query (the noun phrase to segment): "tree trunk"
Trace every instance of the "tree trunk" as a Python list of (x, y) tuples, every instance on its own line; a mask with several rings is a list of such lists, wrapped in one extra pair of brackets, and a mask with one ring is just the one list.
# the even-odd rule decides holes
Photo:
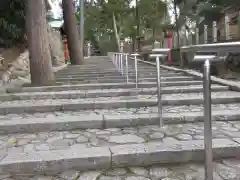
[(178, 49), (180, 45), (180, 40), (179, 27), (178, 16), (177, 9), (177, 5), (176, 0), (174, 0), (174, 5), (173, 3), (174, 7), (174, 12), (175, 18), (176, 28), (177, 38), (176, 45)]
[(113, 20), (113, 24), (114, 32), (117, 44), (118, 51), (120, 52), (120, 40), (117, 28), (116, 19), (114, 12), (112, 15)]
[(50, 52), (49, 45), (47, 30), (46, 17), (45, 1), (43, 0), (39, 0), (35, 1), (31, 0), (26, 0), (26, 26), (27, 38), (30, 60), (30, 65), (31, 81), (32, 85), (49, 85), (53, 84), (54, 78), (54, 74), (52, 70), (52, 65)]
[(153, 37), (152, 42), (152, 49), (156, 48), (155, 47), (155, 27), (153, 27), (152, 30), (152, 39)]
[(77, 28), (76, 21), (74, 6), (73, 0), (63, 0), (62, 3), (63, 8), (64, 26), (67, 37), (71, 64), (78, 65), (83, 64), (83, 61), (81, 52), (82, 52), (80, 48), (81, 48), (80, 40)]

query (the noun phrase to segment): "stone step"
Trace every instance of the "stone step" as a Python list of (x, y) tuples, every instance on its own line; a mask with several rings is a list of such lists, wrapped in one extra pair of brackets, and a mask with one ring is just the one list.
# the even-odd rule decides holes
[[(14, 116), (14, 114), (2, 115), (0, 121), (0, 134), (19, 133), (33, 133), (40, 132), (63, 131), (70, 131), (78, 129), (97, 129), (135, 127), (146, 125), (159, 125), (158, 107), (149, 107), (147, 108), (141, 108), (137, 109), (133, 108), (125, 109), (121, 108), (119, 109), (87, 111), (73, 112), (69, 111), (56, 113), (46, 113), (24, 114), (19, 114)], [(199, 108), (199, 107), (178, 106), (176, 107), (163, 107), (163, 120), (165, 125), (172, 124), (193, 123), (204, 122), (203, 107)], [(240, 124), (240, 112), (237, 110), (240, 108), (240, 104), (231, 104), (232, 106), (220, 104), (212, 105), (212, 121), (223, 122), (230, 122), (233, 124)], [(240, 132), (234, 131), (231, 136), (240, 137)]]
[[(81, 171), (73, 169), (62, 172), (58, 174), (52, 175), (39, 175), (19, 174), (21, 175), (13, 174), (15, 175), (7, 174), (3, 174), (3, 176), (11, 179), (12, 180), (18, 180), (26, 178), (33, 180), (154, 180), (158, 179), (167, 180), (204, 180), (205, 178), (204, 163), (187, 163), (189, 164), (168, 165), (156, 164), (153, 166), (144, 166), (146, 167), (139, 166), (119, 168), (108, 168), (99, 170), (85, 171)], [(213, 166), (214, 171), (213, 174), (213, 180), (225, 180), (236, 179), (239, 177), (239, 173), (240, 161), (237, 159), (225, 159), (221, 161), (214, 161)]]
[[(93, 77), (91, 78), (98, 77), (111, 77), (115, 78), (118, 77), (122, 77), (122, 76), (119, 72), (114, 74), (112, 73), (103, 73), (105, 74), (100, 73), (92, 75), (92, 74), (73, 75), (60, 75), (56, 74), (56, 78), (80, 78)], [(171, 77), (180, 76), (184, 76), (184, 74), (182, 73), (163, 73), (162, 72), (161, 77)], [(147, 72), (143, 74), (141, 73), (140, 72), (139, 77), (155, 77), (157, 76), (156, 73), (149, 73)], [(135, 73), (129, 73), (129, 76), (135, 76)]]
[[(150, 94), (154, 95), (158, 92), (156, 88), (142, 88), (138, 89), (134, 88), (135, 89), (106, 89), (84, 90), (76, 90), (68, 91), (46, 92), (34, 92), (30, 93), (26, 92), (24, 93), (20, 93), (4, 94), (0, 95), (0, 101), (25, 100), (42, 99), (70, 99), (85, 98), (106, 97), (126, 96), (141, 95), (150, 95)], [(164, 94), (185, 93), (195, 93), (204, 91), (202, 86), (179, 86), (173, 87), (175, 86), (171, 87), (164, 87), (161, 89), (161, 93)], [(211, 90), (213, 92), (227, 91), (229, 87), (225, 86), (217, 85), (212, 85)]]
[[(165, 81), (161, 83), (162, 88), (163, 87), (170, 86), (179, 86), (196, 85), (201, 85), (202, 83), (202, 81), (196, 80), (194, 81), (178, 81), (174, 82), (170, 81)], [(100, 80), (84, 81), (80, 83), (83, 84), (94, 84), (101, 83), (99, 84), (112, 83), (122, 83), (127, 81), (123, 79), (124, 80), (115, 81), (117, 80), (112, 80), (108, 79), (110, 80)], [(79, 81), (71, 81), (69, 82), (56, 82), (57, 85), (64, 85), (62, 84), (69, 85), (75, 85), (79, 83)], [(142, 80), (139, 80), (139, 83), (144, 83), (149, 81)]]
[[(117, 78), (111, 77), (93, 77), (77, 78), (56, 78), (56, 81), (60, 82), (61, 81), (80, 81), (95, 80), (100, 81), (104, 80), (108, 81), (109, 80), (118, 81), (126, 78), (123, 76), (120, 77), (115, 77)], [(161, 77), (161, 80), (164, 81), (190, 81), (195, 79), (194, 77), (188, 76), (177, 76), (173, 77)], [(142, 80), (144, 80), (150, 82), (155, 82), (157, 78), (155, 77), (139, 77), (140, 82)], [(134, 81), (134, 78), (133, 79)]]
[[(56, 73), (57, 78), (59, 76), (63, 77), (62, 76), (66, 77), (64, 76), (90, 76), (107, 75), (121, 75), (121, 72), (120, 71), (108, 72), (99, 71), (97, 72), (82, 72), (76, 73), (72, 72), (61, 74), (63, 73)], [(139, 76), (140, 75), (142, 74), (144, 75), (151, 74), (156, 75), (156, 71), (138, 71)], [(169, 76), (167, 75), (172, 76), (170, 75), (175, 74), (175, 76), (181, 73), (166, 72), (162, 72), (161, 75), (164, 76)], [(128, 71), (129, 74), (135, 75), (135, 71)]]
[[(56, 99), (40, 100), (26, 100), (6, 101), (0, 103), (0, 114), (4, 114), (13, 113), (15, 114), (20, 113), (49, 112), (56, 111), (73, 111), (84, 110), (103, 109), (126, 108), (137, 108), (151, 106), (156, 106), (157, 102), (157, 98), (156, 95), (138, 95), (136, 96), (129, 96), (107, 97), (92, 98), (74, 99), (62, 99), (54, 100)], [(183, 93), (184, 94), (166, 94), (162, 96), (162, 105), (169, 105), (173, 106), (182, 105), (198, 105), (203, 103), (203, 97), (202, 93), (191, 93), (187, 94)], [(225, 104), (236, 103), (240, 102), (240, 92), (235, 92), (228, 91), (226, 92), (212, 92), (212, 104)]]
[[(80, 69), (76, 71), (71, 70), (59, 71), (56, 73), (59, 74), (65, 75), (72, 74), (83, 74), (90, 73), (88, 74), (104, 73), (115, 73), (119, 71), (115, 68), (113, 69), (105, 69), (93, 70), (95, 69), (89, 70), (82, 70)], [(156, 69), (154, 68), (150, 69), (142, 68), (138, 68), (138, 72), (156, 72)], [(171, 71), (165, 70), (161, 70), (161, 73), (171, 73)], [(135, 69), (129, 69), (129, 72), (135, 72)]]
[[(167, 125), (163, 128), (156, 126), (143, 126), (136, 128), (129, 128), (98, 130), (100, 129), (78, 130), (70, 132), (63, 131), (59, 132), (24, 134), (12, 134), (0, 136), (3, 149), (1, 156), (0, 167), (2, 173), (37, 174), (53, 175), (71, 169), (76, 169), (83, 171), (95, 169), (112, 168), (135, 166), (147, 166), (161, 163), (163, 165), (192, 162), (204, 162), (204, 142), (202, 139), (203, 133), (203, 123), (195, 124)], [(239, 138), (235, 138), (226, 134), (239, 130), (239, 125), (229, 123), (215, 122), (213, 125), (213, 147), (214, 159), (225, 158), (234, 158), (238, 156), (240, 152)]]
[[(53, 91), (63, 91), (80, 90), (102, 89), (110, 89), (115, 88), (113, 89), (120, 88), (134, 88), (136, 87), (135, 83), (128, 83), (130, 84), (122, 83), (111, 83), (85, 84), (81, 83), (83, 84), (67, 85), (50, 86), (34, 87), (28, 87), (12, 88), (8, 88), (5, 90), (9, 93), (24, 92), (34, 92)], [(156, 87), (156, 83), (150, 82), (145, 82), (143, 83), (139, 83), (139, 88), (147, 88)]]
[[(52, 91), (61, 91), (80, 90), (100, 89), (102, 89), (123, 88), (135, 88), (137, 84), (133, 83), (128, 83), (130, 84), (122, 83), (100, 83), (86, 84), (80, 83), (82, 84), (69, 84), (53, 86), (32, 87), (6, 88), (6, 90), (8, 93), (27, 92), (33, 92)], [(161, 83), (162, 87), (171, 86), (183, 86), (202, 85), (202, 81), (181, 81), (177, 82), (165, 82)], [(156, 87), (156, 83), (154, 82), (140, 82), (139, 84), (139, 88), (147, 88)]]

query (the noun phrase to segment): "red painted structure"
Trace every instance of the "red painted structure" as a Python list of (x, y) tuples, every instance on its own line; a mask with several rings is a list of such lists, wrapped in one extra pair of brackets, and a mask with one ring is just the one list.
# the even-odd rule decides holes
[[(164, 36), (166, 39), (167, 37), (168, 47), (170, 50), (172, 47), (172, 38), (173, 32), (172, 34), (172, 29), (169, 29), (165, 31)], [(168, 56), (168, 62), (167, 60), (168, 64), (168, 65), (172, 65), (171, 50), (170, 52), (169, 50), (168, 54), (167, 58)]]

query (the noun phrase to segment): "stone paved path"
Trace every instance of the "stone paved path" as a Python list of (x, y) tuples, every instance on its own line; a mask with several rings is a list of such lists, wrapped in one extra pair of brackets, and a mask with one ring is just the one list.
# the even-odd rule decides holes
[[(0, 179), (5, 180), (160, 180), (158, 179), (165, 180), (205, 180), (204, 175), (204, 168), (202, 164), (185, 164), (180, 166), (166, 166), (156, 165), (148, 167), (131, 167), (125, 168), (105, 169), (93, 171), (83, 171), (83, 172), (76, 170), (70, 170), (64, 171), (56, 175), (49, 176), (39, 175), (32, 175), (28, 174), (22, 175), (9, 175), (11, 174), (0, 175)], [(240, 172), (239, 174), (240, 166), (240, 161), (233, 159), (226, 160), (214, 162), (214, 180), (239, 180)]]
[[(23, 87), (19, 89), (8, 89), (9, 93), (0, 95), (0, 180), (112, 180), (203, 180), (204, 176), (203, 161), (204, 163), (203, 148), (204, 128), (202, 84), (201, 78), (187, 75), (183, 73), (162, 68), (163, 118), (165, 122), (164, 127), (158, 127), (159, 122), (156, 93), (156, 68), (148, 64), (139, 63), (140, 82), (140, 88), (135, 88), (135, 81), (133, 63), (129, 60), (129, 67), (130, 83), (126, 84), (126, 78), (117, 71), (110, 59), (103, 57), (93, 57), (85, 61), (86, 65), (76, 66), (70, 66), (56, 73), (57, 85), (49, 87)], [(216, 160), (214, 166), (214, 180), (240, 180), (240, 164), (239, 158), (240, 150), (240, 92), (230, 91), (227, 85), (212, 84), (213, 148)]]

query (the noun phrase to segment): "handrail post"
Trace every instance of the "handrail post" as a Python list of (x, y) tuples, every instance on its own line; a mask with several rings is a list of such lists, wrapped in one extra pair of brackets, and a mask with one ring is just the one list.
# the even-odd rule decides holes
[(123, 53), (120, 53), (120, 71), (123, 77)]
[(157, 99), (158, 107), (159, 121), (159, 125), (161, 128), (164, 124), (162, 116), (162, 99), (161, 84), (161, 78), (160, 63), (160, 57), (164, 57), (164, 55), (162, 54), (151, 54), (150, 57), (156, 57), (156, 63), (157, 79)]
[(138, 62), (137, 58), (138, 54), (132, 54), (134, 57), (135, 71), (135, 80), (136, 88), (138, 88)]
[(203, 84), (204, 104), (204, 139), (205, 159), (205, 180), (213, 180), (213, 162), (212, 143), (212, 124), (211, 117), (212, 113), (211, 106), (211, 85), (210, 66), (210, 61), (208, 60), (206, 60), (204, 64)]
[(117, 54), (113, 53), (112, 59), (112, 63), (114, 64), (115, 67), (115, 55)]
[(117, 71), (119, 71), (119, 64), (120, 58), (119, 53), (117, 53)]
[(128, 68), (128, 55), (126, 52), (125, 57), (125, 71), (126, 79), (127, 85), (129, 83), (129, 79)]
[(157, 75), (157, 84), (158, 100), (158, 106), (159, 122), (159, 126), (161, 127), (163, 126), (162, 111), (162, 99), (161, 95), (162, 97), (161, 90), (161, 79), (160, 64), (160, 60), (158, 55), (156, 58)]

